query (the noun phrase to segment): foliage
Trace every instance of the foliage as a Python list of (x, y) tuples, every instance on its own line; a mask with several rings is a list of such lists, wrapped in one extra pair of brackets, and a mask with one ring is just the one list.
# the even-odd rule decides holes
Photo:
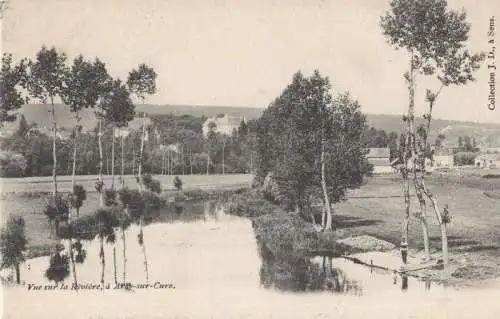
[(67, 221), (69, 216), (70, 209), (69, 208), (68, 201), (61, 195), (60, 194), (51, 197), (48, 202), (44, 208), (44, 213), (50, 221), (54, 221), (56, 222)]
[(109, 207), (114, 205), (116, 202), (118, 193), (117, 192), (115, 189), (105, 189), (104, 192), (104, 204)]
[(105, 88), (109, 80), (109, 78), (102, 62), (97, 59), (93, 62), (84, 59), (84, 58), (81, 54), (74, 59), (73, 64), (69, 70), (66, 70), (64, 81), (65, 85), (61, 91), (61, 96), (64, 103), (69, 107), (71, 112), (75, 113), (84, 108), (91, 108), (95, 107)]
[(69, 260), (68, 256), (64, 254), (60, 254), (60, 252), (56, 252), (56, 253), (52, 255), (50, 259), (49, 266), (45, 273), (46, 278), (51, 281), (55, 281), (56, 283), (61, 282), (67, 277), (69, 276)]
[(2, 58), (2, 63), (0, 71), (0, 127), (5, 122), (13, 122), (16, 118), (13, 112), (21, 107), (25, 102), (22, 97), (21, 90), (25, 85), (26, 77), (26, 61), (22, 60), (17, 64), (13, 64), (12, 54), (3, 54)]
[(135, 107), (132, 102), (130, 98), (130, 93), (128, 90), (126, 85), (122, 83), (118, 78), (112, 82), (108, 91), (104, 96), (103, 102), (103, 106), (105, 114), (105, 119), (110, 122), (116, 127), (125, 127), (134, 118), (135, 114)]
[(73, 187), (73, 191), (71, 195), (71, 205), (73, 208), (80, 209), (83, 204), (83, 203), (87, 198), (87, 196), (85, 188), (80, 184), (75, 184)]
[(155, 179), (149, 174), (143, 174), (142, 179), (143, 184), (145, 185), (146, 189), (152, 192), (159, 194), (161, 193), (161, 185), (159, 180)]
[(67, 69), (65, 65), (66, 57), (64, 53), (57, 51), (55, 47), (47, 49), (44, 45), (38, 53), (37, 53), (35, 62), (29, 61), (28, 65), (29, 69), (27, 84), (28, 90), (32, 96), (40, 100), (45, 104), (49, 98), (53, 102), (53, 98), (61, 94), (64, 86), (64, 78), (67, 73)]
[(94, 217), (96, 221), (97, 227), (97, 233), (100, 237), (105, 238), (109, 242), (114, 242), (115, 238), (114, 227), (118, 227), (119, 223), (118, 217), (114, 211), (110, 209), (98, 209), (95, 214)]
[(0, 152), (0, 177), (25, 177), (25, 171), (27, 167), (27, 162), (23, 155), (18, 153), (10, 152)]
[(358, 102), (353, 100), (348, 93), (332, 97), (328, 78), (322, 78), (317, 70), (311, 77), (304, 77), (299, 71), (295, 74), (292, 81), (281, 94), (264, 112), (259, 121), (257, 136), (258, 167), (257, 174), (262, 180), (271, 172), (279, 188), (280, 195), (290, 207), (306, 205), (309, 196), (317, 192), (321, 184), (321, 164), (320, 155), (324, 144), (326, 155), (326, 177), (328, 193), (334, 203), (343, 199), (347, 189), (360, 186), (364, 175), (368, 174), (365, 156), (366, 152), (361, 137), (366, 118), (361, 114)]
[(472, 73), (479, 68), (479, 64), (484, 58), (484, 54), (472, 54), (466, 49), (464, 44), (467, 40), (470, 27), (466, 20), (466, 13), (462, 11), (447, 10), (447, 0), (420, 0), (416, 1), (400, 0), (392, 0), (391, 5), (391, 11), (386, 13), (381, 19), (381, 25), (384, 35), (395, 48), (406, 48), (412, 55), (413, 66), (420, 74), (431, 75), (436, 75), (443, 85), (447, 86), (451, 84), (462, 85), (474, 80)]
[(10, 215), (0, 234), (0, 249), (2, 257), (1, 262), (1, 267), (8, 267), (15, 266), (24, 261), (23, 253), (26, 249), (27, 241), (25, 235), (25, 222), (23, 217)]
[(131, 71), (128, 76), (127, 83), (130, 91), (138, 96), (142, 100), (144, 100), (146, 94), (153, 95), (156, 91), (156, 81), (157, 75), (154, 69), (144, 64), (140, 64), (138, 68)]
[(464, 152), (457, 152), (453, 155), (454, 157), (454, 161), (455, 165), (473, 165), (476, 157), (476, 153), (472, 152), (466, 152), (468, 151)]
[(181, 179), (177, 176), (176, 176), (174, 180), (174, 187), (179, 191), (181, 191), (183, 186), (183, 183)]

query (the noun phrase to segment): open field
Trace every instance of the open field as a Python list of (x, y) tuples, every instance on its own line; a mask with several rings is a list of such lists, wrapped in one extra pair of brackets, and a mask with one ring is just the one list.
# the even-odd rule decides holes
[[(227, 174), (225, 175), (215, 174), (213, 175), (178, 175), (183, 182), (183, 189), (211, 189), (219, 187), (230, 187), (242, 185), (249, 185), (253, 177), (249, 174)], [(52, 177), (46, 176), (44, 177), (8, 178), (0, 178), (0, 193), (44, 193), (52, 191)], [(95, 184), (98, 178), (94, 175), (80, 175), (76, 177), (76, 182), (83, 185), (88, 193), (95, 192)], [(168, 175), (153, 175), (153, 177), (159, 180), (163, 190), (174, 190), (173, 180), (176, 176)], [(58, 191), (63, 192), (71, 192), (71, 176), (57, 176), (58, 186)], [(137, 188), (137, 183), (133, 175), (125, 175), (125, 185), (131, 188)], [(112, 178), (106, 174), (103, 178), (106, 187), (110, 187)], [(115, 178), (115, 186), (120, 186), (118, 175)]]
[[(500, 268), (497, 266), (500, 262), (500, 200), (487, 196), (485, 192), (498, 192), (500, 188), (500, 179), (487, 179), (476, 177), (461, 178), (457, 177), (430, 177), (427, 184), (437, 197), (440, 207), (448, 204), (452, 222), (448, 226), (448, 235), (450, 251), (452, 258), (460, 258), (463, 264), (471, 263), (479, 277), (500, 276)], [(402, 189), (400, 182), (392, 177), (375, 177), (360, 189), (353, 191), (347, 201), (337, 205), (334, 221), (338, 228), (337, 234), (341, 237), (357, 236), (363, 234), (371, 235), (390, 242), (398, 246), (401, 238), (401, 226), (404, 210), (404, 197), (395, 197), (401, 195)], [(422, 230), (419, 222), (413, 215), (419, 209), (416, 197), (412, 197), (411, 216), (409, 234), (410, 249), (423, 249)], [(431, 251), (441, 250), (440, 229), (433, 211), (428, 204), (427, 212), (431, 244)]]

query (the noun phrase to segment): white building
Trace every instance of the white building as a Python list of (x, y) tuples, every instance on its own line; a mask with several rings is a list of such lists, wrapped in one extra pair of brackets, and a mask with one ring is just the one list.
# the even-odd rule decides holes
[(215, 132), (231, 136), (235, 130), (237, 131), (241, 124), (241, 122), (247, 122), (246, 117), (236, 116), (231, 116), (226, 113), (223, 117), (219, 116), (208, 118), (203, 124), (203, 134), (206, 138), (210, 129), (210, 123), (215, 124)]
[(480, 168), (496, 168), (500, 167), (500, 154), (479, 154), (475, 159), (474, 163), (475, 167)]

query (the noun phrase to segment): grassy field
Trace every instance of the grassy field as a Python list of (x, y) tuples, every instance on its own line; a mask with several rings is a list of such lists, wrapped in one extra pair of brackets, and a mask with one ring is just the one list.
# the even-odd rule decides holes
[[(238, 174), (222, 175), (219, 174), (215, 175), (179, 175), (183, 183), (183, 189), (214, 189), (212, 188), (240, 185), (250, 185), (252, 178), (250, 174)], [(46, 177), (8, 178), (0, 178), (0, 193), (43, 193), (52, 191), (52, 177)], [(95, 192), (95, 184), (98, 178), (94, 175), (81, 175), (76, 177), (76, 182), (83, 185), (87, 192)], [(71, 192), (71, 176), (57, 176), (58, 186), (58, 191), (63, 192)], [(163, 190), (174, 190), (173, 180), (176, 176), (156, 175), (153, 177), (159, 179)], [(124, 178), (126, 187), (137, 188), (137, 182), (133, 176), (128, 175)], [(105, 187), (110, 187), (112, 179), (111, 176), (103, 176)], [(121, 184), (116, 176), (115, 180), (116, 187)]]

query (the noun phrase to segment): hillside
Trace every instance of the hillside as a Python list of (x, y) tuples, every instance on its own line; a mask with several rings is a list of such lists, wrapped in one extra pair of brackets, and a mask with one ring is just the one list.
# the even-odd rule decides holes
[[(444, 142), (445, 146), (454, 146), (457, 142), (459, 136), (469, 136), (476, 139), (479, 147), (500, 147), (500, 124), (485, 123), (465, 122), (449, 120), (433, 119), (431, 126), (431, 138), (435, 138), (440, 133), (444, 134), (446, 138)], [(404, 132), (405, 128), (401, 115), (371, 114), (367, 114), (368, 125), (372, 126), (378, 129), (383, 129), (388, 132), (394, 131), (398, 133)], [(424, 124), (424, 118), (416, 118), (417, 125)]]
[[(432, 121), (431, 138), (435, 136), (440, 132), (446, 135), (445, 146), (452, 146), (456, 144), (458, 137), (467, 135), (475, 138), (478, 142), (479, 146), (488, 147), (500, 147), (500, 124), (482, 123), (464, 122), (449, 120), (436, 119)], [(136, 109), (137, 114), (144, 112), (150, 115), (159, 115), (172, 113), (178, 115), (188, 114), (189, 115), (210, 117), (219, 114), (228, 114), (232, 116), (243, 116), (249, 119), (254, 119), (259, 117), (263, 113), (264, 108), (244, 107), (204, 106), (174, 105), (147, 105), (138, 105)], [(40, 127), (50, 128), (52, 121), (49, 111), (51, 105), (35, 104), (29, 104), (22, 107), (20, 112), (24, 114), (28, 123), (35, 122)], [(400, 115), (372, 114), (367, 114), (368, 125), (375, 127), (377, 129), (383, 129), (387, 132), (394, 131), (398, 133), (403, 132), (405, 128)], [(74, 123), (72, 115), (61, 103), (56, 106), (56, 115), (59, 127), (72, 127)], [(96, 125), (95, 116), (91, 110), (85, 110), (81, 112), (82, 123), (87, 130), (93, 129)], [(0, 130), (3, 133), (14, 130), (17, 127), (17, 123), (10, 123)], [(129, 126), (133, 128), (139, 128), (141, 122), (137, 117)], [(423, 124), (425, 120), (418, 118), (416, 123)]]

